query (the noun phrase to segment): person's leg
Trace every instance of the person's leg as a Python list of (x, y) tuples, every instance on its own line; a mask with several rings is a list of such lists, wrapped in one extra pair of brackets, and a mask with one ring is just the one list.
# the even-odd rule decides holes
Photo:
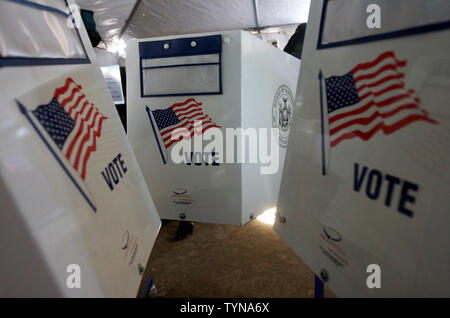
[(176, 231), (168, 240), (172, 242), (182, 240), (188, 236), (188, 235), (193, 233), (193, 223), (189, 221), (181, 221), (180, 220), (179, 225)]

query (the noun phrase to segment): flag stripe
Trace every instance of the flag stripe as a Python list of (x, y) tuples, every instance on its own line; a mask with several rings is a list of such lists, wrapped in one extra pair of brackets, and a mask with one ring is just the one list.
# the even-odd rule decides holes
[(372, 68), (380, 63), (384, 60), (390, 58), (394, 60), (396, 65), (402, 67), (406, 66), (406, 61), (401, 61), (397, 59), (393, 51), (388, 51), (383, 53), (373, 61), (371, 62), (363, 63), (359, 64), (352, 69), (352, 71), (355, 75), (356, 72), (366, 70)]
[(174, 109), (180, 106), (183, 106), (191, 102), (193, 102), (197, 105), (202, 105), (202, 103), (197, 102), (194, 98), (190, 98), (185, 101), (181, 103), (177, 103), (171, 106), (172, 109)]
[(175, 114), (179, 117), (183, 116), (187, 116), (193, 113), (198, 112), (202, 112), (202, 110), (200, 109), (194, 108), (196, 109), (192, 109), (186, 112), (181, 113), (175, 112)]
[(372, 100), (363, 106), (359, 107), (354, 110), (347, 112), (338, 114), (331, 117), (330, 116), (329, 123), (331, 124), (340, 119), (363, 113), (372, 107), (375, 106), (378, 108), (382, 108), (391, 105), (391, 104), (402, 100), (406, 98), (410, 97), (410, 94), (401, 94), (403, 95), (398, 95), (391, 97), (379, 102)]
[[(194, 135), (194, 131), (193, 130), (190, 134), (190, 137), (181, 136), (179, 137), (181, 138), (172, 140), (168, 143), (165, 143), (165, 146), (168, 148), (174, 143), (183, 139), (184, 138), (189, 139)], [(201, 132), (201, 134), (208, 130), (209, 129), (214, 127), (219, 128), (221, 127), (214, 124), (203, 128)]]
[(379, 112), (378, 110), (374, 112), (371, 116), (367, 117), (362, 117), (351, 120), (344, 123), (330, 130), (330, 135), (333, 135), (343, 129), (356, 124), (366, 125), (371, 123), (378, 118), (387, 118), (391, 117), (400, 112), (407, 109), (417, 109), (418, 105), (414, 103), (415, 104), (410, 104), (402, 105), (396, 108), (395, 109), (385, 113)]
[(75, 83), (70, 83), (66, 91), (60, 91), (61, 94), (60, 94), (57, 99), (55, 95), (55, 98), (66, 111), (67, 111), (68, 107), (67, 107), (73, 100), (75, 95), (82, 95), (81, 88), (81, 86), (80, 86)]
[(344, 140), (353, 138), (358, 137), (365, 141), (369, 140), (374, 134), (380, 130), (382, 130), (385, 135), (388, 135), (405, 126), (411, 123), (416, 121), (421, 120), (434, 124), (438, 123), (425, 115), (412, 115), (407, 117), (406, 117), (390, 126), (385, 125), (384, 122), (381, 122), (367, 132), (363, 132), (359, 130), (354, 130), (350, 132), (343, 134), (330, 142), (332, 148), (334, 147)]
[(101, 132), (102, 124), (105, 119), (108, 117), (102, 116), (99, 121), (98, 127), (93, 133), (93, 144), (87, 148), (85, 155), (83, 159), (82, 170), (81, 177), (84, 179), (86, 175), (86, 168), (88, 160), (92, 152), (96, 151), (96, 139), (101, 137)]
[(176, 109), (172, 108), (176, 114), (183, 114), (184, 112), (191, 111), (193, 109), (202, 109), (196, 104), (191, 104), (186, 107)]
[[(191, 120), (186, 120), (181, 122), (183, 123), (169, 129), (161, 130), (161, 135), (167, 135), (165, 134), (169, 133), (177, 128), (185, 127), (185, 126), (191, 122)], [(202, 117), (200, 117), (197, 119), (195, 120), (202, 120), (208, 118), (207, 114)]]
[[(209, 121), (197, 121), (200, 123), (197, 125), (192, 125), (190, 122), (189, 125), (187, 127), (183, 127), (190, 131), (193, 131), (195, 127), (196, 128), (209, 123), (215, 123), (211, 120), (207, 120)], [(163, 140), (165, 142), (173, 138), (178, 137), (176, 136), (183, 133), (181, 131), (177, 132), (175, 130), (175, 132), (165, 137)], [(180, 127), (179, 127), (177, 128), (182, 128)]]
[(76, 86), (78, 87), (74, 87), (71, 92), (71, 95), (63, 100), (62, 99), (61, 105), (65, 108), (66, 105), (73, 99), (75, 94), (78, 92), (80, 92), (81, 88), (81, 87)]
[[(70, 160), (71, 155), (74, 148), (82, 133), (84, 126), (84, 121), (82, 121), (80, 125), (79, 124), (78, 129), (69, 146), (66, 153), (66, 158)], [(88, 103), (85, 103), (80, 111), (76, 113), (73, 120), (77, 122), (78, 117), (84, 112)]]
[(83, 114), (85, 110), (87, 105), (90, 105), (90, 107), (94, 107), (95, 106), (91, 103), (90, 103), (86, 100), (85, 104), (84, 102), (81, 108), (77, 111), (73, 117), (75, 121), (77, 121), (79, 116), (83, 116), (81, 115)]
[(89, 133), (95, 121), (96, 116), (100, 113), (95, 113), (94, 117), (94, 121), (90, 124), (89, 125), (89, 120), (91, 116), (94, 111), (94, 108), (90, 108), (86, 118), (82, 118), (81, 121), (82, 121), (82, 125), (86, 127), (84, 135), (81, 138), (80, 143), (78, 147), (74, 161), (74, 165), (75, 169), (78, 169), (79, 161), (79, 160), (84, 143), (89, 139)]
[(72, 83), (81, 89), (82, 89), (82, 87), (74, 82), (72, 78), (68, 77), (65, 82), (65, 84), (64, 86), (57, 89), (55, 91), (54, 98), (58, 100), (60, 95), (64, 94), (68, 89), (70, 85)]
[(201, 111), (199, 112), (194, 114), (190, 116), (179, 116), (180, 120), (191, 120), (195, 118), (195, 117), (204, 116), (205, 116), (203, 112)]
[(376, 87), (387, 82), (392, 80), (404, 78), (404, 73), (397, 73), (399, 74), (389, 75), (375, 82), (368, 84), (364, 84), (358, 87), (357, 86), (357, 91), (359, 92), (366, 88), (371, 88)]
[[(73, 105), (70, 107), (68, 111), (69, 115), (72, 115), (73, 110), (77, 108), (83, 99), (85, 99), (86, 96), (83, 94), (81, 94)], [(86, 100), (85, 102), (87, 102)]]
[(364, 74), (354, 78), (356, 84), (357, 83), (364, 80), (372, 79), (385, 72), (391, 70), (397, 73), (398, 75), (397, 66), (393, 64), (387, 64), (383, 66), (376, 71), (371, 73)]
[(363, 100), (368, 97), (371, 96), (377, 97), (382, 95), (390, 91), (392, 91), (398, 89), (404, 88), (404, 84), (402, 83), (397, 83), (399, 84), (394, 84), (387, 87), (379, 91), (374, 92), (372, 91), (371, 90), (366, 93), (360, 97), (360, 100)]

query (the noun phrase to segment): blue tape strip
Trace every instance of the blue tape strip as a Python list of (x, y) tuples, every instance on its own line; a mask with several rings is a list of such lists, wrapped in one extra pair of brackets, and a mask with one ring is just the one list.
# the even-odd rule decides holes
[(141, 95), (142, 98), (157, 97), (168, 97), (187, 96), (198, 96), (215, 95), (219, 95), (223, 94), (222, 90), (222, 86), (220, 86), (220, 91), (214, 92), (197, 92), (181, 93), (161, 94), (157, 94)]
[(89, 64), (90, 62), (89, 58), (42, 58), (20, 57), (0, 57), (0, 67), (9, 66), (27, 66), (44, 65), (77, 64)]

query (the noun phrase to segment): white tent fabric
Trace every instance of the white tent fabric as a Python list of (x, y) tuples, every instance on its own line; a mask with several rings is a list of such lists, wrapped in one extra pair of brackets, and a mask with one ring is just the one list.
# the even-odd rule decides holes
[(204, 32), (221, 30), (240, 29), (245, 29), (254, 27), (256, 23), (254, 12), (253, 0), (212, 0), (208, 1), (196, 0), (172, 0), (168, 1), (154, 0), (142, 0), (131, 20), (127, 30), (128, 33), (137, 38), (161, 36)]
[(74, 0), (81, 7), (79, 8), (90, 10), (94, 12), (94, 19), (96, 23), (98, 32), (106, 42), (111, 42), (120, 35), (120, 33), (124, 26), (137, 0)]
[(213, 31), (239, 29), (254, 29), (260, 27), (266, 27), (296, 24), (307, 21), (310, 0), (203, 0), (142, 0), (131, 20), (126, 31), (131, 35), (138, 38)]
[(258, 12), (258, 18), (259, 26), (261, 27), (280, 26), (292, 24), (299, 24), (307, 21), (309, 12), (310, 0), (258, 0), (256, 1)]
[(94, 11), (94, 18), (97, 24), (97, 28), (103, 39), (107, 42), (111, 42), (119, 36), (124, 28), (124, 36), (140, 38), (192, 33), (238, 29), (251, 29), (298, 24), (307, 21), (310, 0), (137, 0), (76, 0), (77, 4), (82, 8)]

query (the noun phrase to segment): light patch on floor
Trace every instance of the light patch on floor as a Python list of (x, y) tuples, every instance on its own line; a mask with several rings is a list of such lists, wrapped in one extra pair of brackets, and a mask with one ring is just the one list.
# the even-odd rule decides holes
[(275, 207), (265, 211), (257, 217), (257, 220), (265, 224), (273, 225), (275, 222), (276, 213), (276, 209)]

